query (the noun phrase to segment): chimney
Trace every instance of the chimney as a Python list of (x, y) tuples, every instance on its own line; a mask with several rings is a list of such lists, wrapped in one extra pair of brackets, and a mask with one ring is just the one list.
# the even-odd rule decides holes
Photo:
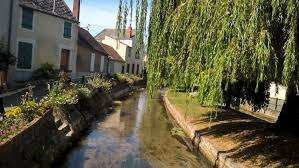
[(80, 13), (80, 1), (82, 0), (74, 0), (73, 3), (73, 14), (78, 21), (79, 21)]
[(128, 28), (128, 32), (129, 38), (132, 38), (133, 36), (133, 32), (131, 24), (130, 24)]

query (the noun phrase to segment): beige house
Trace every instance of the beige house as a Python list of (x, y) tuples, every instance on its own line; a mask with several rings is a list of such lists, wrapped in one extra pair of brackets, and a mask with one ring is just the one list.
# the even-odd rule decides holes
[(115, 73), (119, 73), (125, 70), (122, 68), (125, 66), (125, 62), (121, 56), (119, 55), (117, 51), (110, 46), (102, 43), (99, 43), (105, 51), (107, 53), (108, 57), (108, 67), (106, 67), (107, 69), (107, 74), (112, 75), (117, 74)]
[(111, 47), (115, 50), (117, 51), (117, 52), (125, 62), (125, 66), (124, 64), (118, 64), (116, 69), (117, 71), (115, 72), (120, 72), (134, 74), (142, 74), (144, 67), (144, 62), (143, 55), (136, 55), (136, 39), (134, 35), (134, 29), (133, 31), (131, 27), (125, 31), (125, 35), (117, 40), (118, 39), (117, 34), (117, 29), (105, 29), (101, 32), (95, 37), (97, 41), (107, 45)]
[(107, 74), (108, 72), (107, 65), (108, 67), (108, 55), (101, 45), (100, 45), (88, 31), (82, 28), (79, 28), (78, 39), (77, 60), (76, 68), (77, 70), (77, 76), (88, 75), (92, 73), (96, 73)]
[(13, 19), (15, 20), (12, 25), (12, 29), (16, 29), (12, 39), (11, 52), (18, 58), (14, 68), (10, 68), (9, 77), (17, 81), (22, 81), (30, 79), (33, 71), (39, 68), (41, 64), (48, 63), (53, 64), (56, 68), (71, 71), (72, 76), (76, 74), (77, 39), (78, 37), (78, 20), (73, 15), (71, 11), (63, 0), (16, 0), (18, 4), (14, 6)]

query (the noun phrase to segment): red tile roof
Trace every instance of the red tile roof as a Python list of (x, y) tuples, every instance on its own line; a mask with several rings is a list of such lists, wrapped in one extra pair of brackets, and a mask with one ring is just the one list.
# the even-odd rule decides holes
[(112, 47), (102, 43), (99, 43), (106, 52), (112, 59), (112, 60), (120, 62), (125, 63), (125, 62), (122, 58), (117, 52), (118, 51), (115, 51)]
[[(103, 30), (95, 36), (96, 40), (102, 42), (105, 38), (105, 36), (112, 37), (110, 38), (118, 39), (117, 34), (117, 29), (105, 29)], [(125, 32), (124, 37), (121, 33), (121, 36), (119, 38), (122, 40), (126, 40), (133, 39), (129, 37), (129, 29), (126, 29)], [(132, 31), (133, 38), (135, 35), (136, 31), (134, 28)]]
[(78, 22), (78, 20), (74, 17), (72, 12), (64, 1), (65, 0), (56, 0), (55, 3), (55, 8), (53, 13), (54, 0), (19, 0), (19, 4), (26, 7), (31, 8), (38, 11), (51, 15), (69, 20), (76, 22)]
[(85, 43), (86, 43), (95, 50), (105, 55), (109, 55), (108, 54), (104, 49), (95, 39), (88, 31), (80, 27), (79, 26), (78, 35), (79, 39), (81, 39), (85, 41)]

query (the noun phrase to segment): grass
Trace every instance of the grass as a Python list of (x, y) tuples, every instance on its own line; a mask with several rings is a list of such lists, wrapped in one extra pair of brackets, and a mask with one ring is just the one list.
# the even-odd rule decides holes
[[(187, 93), (169, 91), (167, 95), (169, 100), (181, 113), (187, 117), (187, 123), (197, 130), (196, 131), (195, 135), (205, 136), (221, 153), (225, 153), (226, 156), (240, 163), (246, 167), (254, 168), (265, 167), (277, 168), (284, 167), (299, 167), (299, 142), (299, 136), (275, 129), (274, 123), (269, 123), (249, 115), (233, 110), (227, 110), (203, 107), (199, 104), (195, 98), (191, 98)], [(217, 117), (208, 117), (216, 111)]]
[(168, 93), (168, 97), (171, 102), (182, 112), (183, 112), (186, 118), (191, 118), (195, 119), (206, 118), (210, 116), (211, 115), (215, 116), (216, 113), (214, 112), (220, 112), (221, 110), (217, 108), (204, 107), (200, 105), (197, 99), (191, 96), (188, 93), (171, 91)]

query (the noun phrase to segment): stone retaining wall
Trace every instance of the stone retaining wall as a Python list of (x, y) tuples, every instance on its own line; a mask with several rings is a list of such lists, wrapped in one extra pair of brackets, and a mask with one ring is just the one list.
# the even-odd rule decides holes
[(163, 97), (164, 104), (166, 108), (166, 109), (173, 117), (179, 125), (184, 131), (192, 140), (192, 141), (196, 148), (198, 148), (201, 152), (211, 163), (213, 165), (217, 167), (226, 168), (240, 168), (244, 167), (240, 164), (235, 162), (231, 159), (226, 157), (225, 153), (219, 150), (211, 143), (209, 141), (205, 136), (200, 136), (196, 135), (196, 129), (192, 127), (192, 124), (189, 124), (185, 119), (181, 112), (180, 112), (176, 109), (174, 105), (172, 105), (168, 99), (167, 95), (167, 91)]
[(67, 148), (71, 147), (73, 142), (77, 139), (82, 131), (88, 127), (96, 116), (107, 113), (107, 107), (111, 106), (112, 98), (114, 99), (125, 95), (129, 92), (135, 89), (135, 87), (124, 86), (121, 88), (114, 92), (113, 91), (109, 94), (98, 90), (94, 90), (91, 98), (87, 99), (80, 99), (76, 105), (71, 105), (62, 107), (48, 111), (40, 118), (36, 119), (30, 123), (30, 126), (11, 139), (11, 140), (0, 146), (0, 167), (10, 168), (13, 167), (19, 168), (26, 167), (49, 167), (56, 157), (65, 152)]

